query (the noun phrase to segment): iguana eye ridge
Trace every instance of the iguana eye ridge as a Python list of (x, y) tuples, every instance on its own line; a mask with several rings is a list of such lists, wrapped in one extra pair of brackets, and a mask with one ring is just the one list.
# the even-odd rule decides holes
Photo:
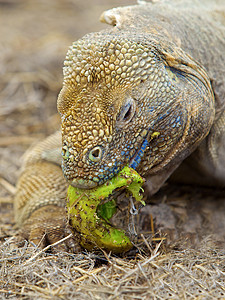
[(132, 119), (135, 113), (136, 108), (136, 104), (134, 100), (135, 99), (130, 98), (121, 109), (119, 116), (117, 122), (118, 120), (118, 125), (124, 125), (130, 122)]

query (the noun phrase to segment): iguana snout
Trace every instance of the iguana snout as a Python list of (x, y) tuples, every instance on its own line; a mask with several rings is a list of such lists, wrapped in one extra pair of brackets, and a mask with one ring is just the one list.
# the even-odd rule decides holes
[[(128, 94), (128, 88), (119, 88), (116, 94), (109, 90), (106, 96), (99, 88), (91, 87), (85, 91), (78, 93), (75, 98), (75, 103), (68, 107), (66, 112), (61, 111), (62, 121), (62, 155), (63, 159), (62, 164), (63, 173), (70, 184), (76, 187), (83, 188), (91, 188), (100, 185), (117, 174), (129, 161), (139, 147), (140, 140), (134, 130), (135, 123), (132, 124), (132, 119), (136, 113), (136, 103)], [(66, 101), (68, 96), (71, 100), (73, 96), (65, 85), (59, 96), (59, 101)], [(143, 127), (141, 141), (146, 136), (147, 132)], [(118, 101), (122, 99), (122, 106)], [(110, 101), (111, 98), (115, 102)]]

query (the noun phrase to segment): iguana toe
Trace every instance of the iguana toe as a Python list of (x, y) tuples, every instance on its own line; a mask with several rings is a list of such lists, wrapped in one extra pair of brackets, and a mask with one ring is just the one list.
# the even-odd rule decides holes
[(80, 247), (76, 241), (74, 236), (67, 239), (64, 239), (71, 234), (71, 232), (66, 218), (65, 207), (59, 207), (52, 205), (47, 205), (36, 210), (24, 224), (20, 231), (18, 233), (17, 239), (20, 243), (24, 240), (29, 240), (37, 246), (43, 249), (49, 245), (53, 246), (49, 249), (54, 252), (57, 251), (70, 251), (74, 253), (80, 251)]

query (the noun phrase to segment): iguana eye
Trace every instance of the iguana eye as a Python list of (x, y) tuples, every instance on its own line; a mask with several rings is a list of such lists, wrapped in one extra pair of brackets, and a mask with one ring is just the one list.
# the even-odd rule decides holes
[(102, 153), (102, 148), (99, 146), (97, 146), (92, 149), (91, 150), (89, 153), (89, 160), (93, 162), (99, 162), (101, 160), (103, 152)]
[(134, 100), (135, 99), (129, 98), (127, 102), (122, 106), (117, 120), (119, 126), (120, 125), (124, 125), (131, 121), (135, 113), (136, 109), (136, 104)]

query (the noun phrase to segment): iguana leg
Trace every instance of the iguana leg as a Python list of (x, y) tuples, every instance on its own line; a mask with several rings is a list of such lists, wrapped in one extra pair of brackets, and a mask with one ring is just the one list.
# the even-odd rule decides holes
[[(24, 239), (24, 238), (32, 241), (36, 244), (44, 247), (48, 244), (51, 244), (65, 237), (69, 234), (67, 223), (65, 209), (65, 201), (68, 185), (64, 179), (60, 165), (60, 155), (61, 133), (57, 132), (39, 143), (25, 154), (25, 159), (22, 170), (22, 173), (18, 181), (16, 194), (14, 204), (16, 225), (20, 228), (19, 235), (19, 240)], [(65, 250), (71, 247), (74, 252), (77, 246), (74, 239), (69, 239), (64, 245), (58, 246)]]
[(225, 110), (224, 110), (215, 121), (213, 126), (208, 137), (205, 142), (205, 154), (203, 151), (203, 155), (204, 159), (201, 164), (205, 166), (205, 172), (211, 177), (220, 185), (225, 186)]
[[(17, 240), (23, 243), (24, 240), (28, 240), (32, 242), (41, 248), (44, 248), (48, 245), (53, 244), (68, 236), (72, 233), (68, 225), (65, 208), (54, 205), (46, 205), (35, 210), (30, 216), (23, 224), (21, 228), (18, 233)], [(52, 250), (54, 251), (58, 250), (65, 251), (71, 251), (74, 253), (80, 251), (81, 247), (76, 240), (73, 233), (73, 237), (67, 239), (62, 243), (57, 244)]]
[(178, 169), (172, 176), (173, 181), (186, 183), (191, 184), (207, 186), (214, 186), (225, 187), (225, 111), (223, 111), (216, 119), (211, 129), (209, 134), (206, 139), (202, 141), (198, 148), (194, 151), (192, 155), (185, 160)]

